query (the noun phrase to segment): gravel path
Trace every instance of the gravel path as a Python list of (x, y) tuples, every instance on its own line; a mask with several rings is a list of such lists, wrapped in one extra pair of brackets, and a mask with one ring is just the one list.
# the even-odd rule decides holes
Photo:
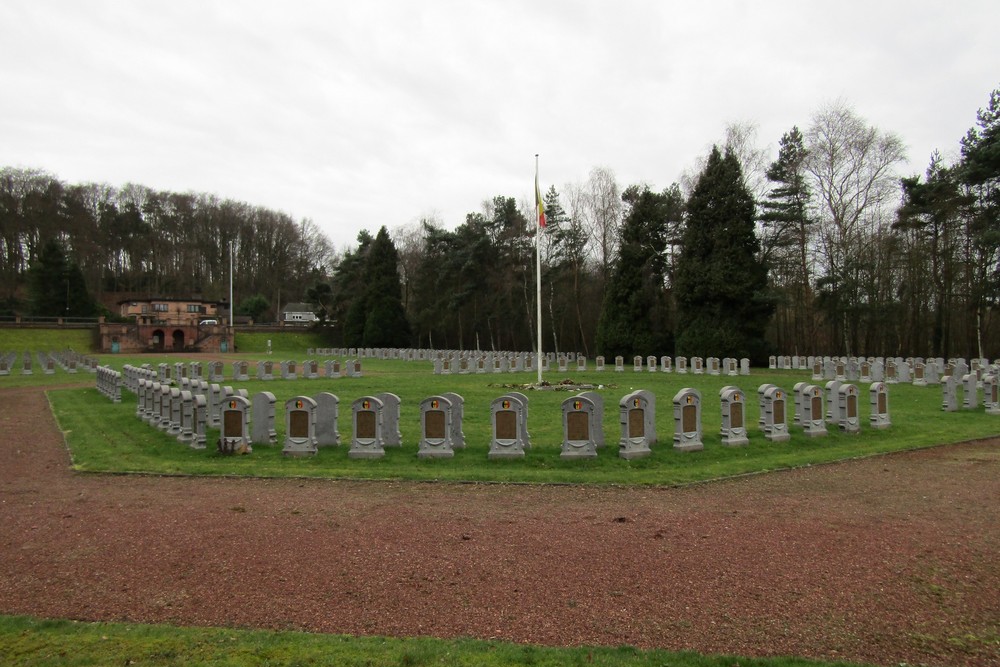
[(891, 664), (1000, 665), (1000, 439), (673, 489), (650, 489), (111, 476), (74, 473), (43, 393), (37, 389), (0, 389), (0, 612), (76, 619), (254, 627), (352, 634), (466, 636), (555, 645), (620, 644), (756, 656), (785, 655)]

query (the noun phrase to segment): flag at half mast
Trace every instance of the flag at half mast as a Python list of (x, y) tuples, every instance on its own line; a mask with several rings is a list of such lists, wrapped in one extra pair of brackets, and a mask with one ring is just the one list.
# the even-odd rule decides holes
[(536, 166), (535, 192), (536, 204), (536, 209), (539, 227), (544, 228), (546, 227), (546, 220), (544, 204), (539, 187), (537, 168)]

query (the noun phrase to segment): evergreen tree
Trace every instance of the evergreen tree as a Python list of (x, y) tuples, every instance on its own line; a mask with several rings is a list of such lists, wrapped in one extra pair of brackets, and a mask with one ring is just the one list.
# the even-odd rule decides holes
[(803, 136), (797, 127), (793, 128), (781, 137), (778, 159), (771, 164), (766, 173), (767, 178), (774, 186), (761, 204), (763, 210), (760, 218), (766, 243), (761, 256), (772, 268), (776, 288), (784, 290), (790, 307), (790, 332), (778, 331), (778, 346), (787, 349), (808, 349), (812, 341), (812, 297), (809, 254), (809, 246), (814, 220), (809, 214), (808, 207), (811, 194), (805, 168), (806, 152)]
[(666, 283), (666, 251), (671, 223), (681, 218), (684, 203), (679, 188), (675, 186), (661, 193), (652, 192), (648, 187), (629, 186), (621, 197), (629, 208), (621, 229), (619, 253), (607, 286), (597, 333), (598, 352), (606, 356), (658, 355), (670, 353), (673, 348), (672, 329)]
[(379, 231), (371, 245), (365, 268), (365, 319), (363, 333), (363, 344), (367, 347), (400, 347), (408, 345), (410, 341), (410, 330), (402, 300), (402, 293), (398, 266), (399, 260), (397, 251), (384, 225)]
[(744, 184), (739, 162), (729, 150), (724, 156), (714, 147), (687, 203), (687, 218), (682, 240), (682, 250), (676, 266), (674, 288), (678, 319), (677, 352), (684, 356), (748, 357), (757, 364), (768, 355), (764, 335), (774, 305), (767, 298), (767, 266), (758, 258), (759, 242), (755, 232), (755, 203)]
[(76, 263), (69, 261), (61, 244), (56, 239), (49, 239), (42, 246), (30, 269), (31, 310), (34, 315), (54, 317), (91, 317), (96, 314), (97, 308), (92, 297), (87, 291), (82, 271)]

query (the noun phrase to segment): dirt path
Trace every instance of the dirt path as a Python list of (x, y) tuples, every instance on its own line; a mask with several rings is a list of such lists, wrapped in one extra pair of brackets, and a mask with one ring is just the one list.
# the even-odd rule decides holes
[(40, 389), (0, 391), (0, 612), (80, 619), (258, 627), (358, 634), (470, 636), (547, 644), (620, 644), (748, 655), (792, 655), (891, 664), (1000, 665), (1000, 440), (987, 441), (676, 489), (627, 489), (180, 478), (75, 474)]

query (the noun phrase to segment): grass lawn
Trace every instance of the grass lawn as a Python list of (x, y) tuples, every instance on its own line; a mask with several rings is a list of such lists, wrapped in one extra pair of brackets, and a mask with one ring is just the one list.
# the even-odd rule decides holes
[(601, 665), (605, 667), (649, 667), (667, 665), (678, 667), (782, 667), (846, 664), (817, 662), (791, 658), (753, 659), (671, 652), (659, 650), (642, 651), (626, 646), (614, 648), (592, 647), (558, 648), (466, 639), (355, 637), (303, 633), (214, 628), (181, 628), (166, 626), (41, 620), (22, 617), (0, 616), (0, 662), (7, 667), (71, 667), (97, 665), (204, 665), (240, 667), (266, 665), (271, 667), (320, 665), (381, 667), (432, 665), (494, 667), (518, 665), (549, 666)]
[[(756, 386), (772, 382), (790, 391), (795, 383), (809, 379), (809, 372), (755, 370), (751, 376), (729, 377), (625, 371), (549, 373), (546, 378), (554, 383), (565, 378), (592, 384), (605, 401), (604, 446), (595, 460), (561, 460), (562, 432), (561, 402), (576, 392), (528, 390), (531, 448), (523, 460), (489, 461), (487, 456), (491, 434), (489, 402), (501, 394), (534, 381), (534, 373), (433, 375), (430, 362), (364, 360), (363, 378), (226, 382), (253, 394), (266, 390), (276, 395), (278, 445), (255, 444), (250, 456), (221, 456), (213, 450), (217, 432), (209, 431), (209, 449), (196, 452), (134, 418), (135, 396), (125, 391), (123, 404), (114, 405), (91, 388), (53, 390), (48, 393), (60, 426), (66, 433), (76, 469), (86, 471), (214, 475), (284, 476), (506, 482), (668, 485), (812, 464), (992, 436), (1000, 432), (1000, 419), (980, 409), (949, 413), (941, 412), (941, 387), (890, 386), (891, 428), (880, 432), (867, 427), (868, 386), (861, 384), (862, 433), (854, 436), (832, 431), (828, 437), (808, 438), (795, 426), (789, 443), (770, 443), (757, 428)], [(341, 446), (322, 449), (317, 456), (295, 460), (280, 455), (284, 428), (283, 401), (298, 395), (313, 395), (326, 390), (339, 396)], [(347, 456), (351, 434), (350, 403), (357, 398), (389, 391), (401, 396), (403, 447), (386, 449), (386, 456), (378, 460), (351, 460)], [(452, 390), (465, 399), (464, 428), (468, 447), (446, 460), (421, 460), (416, 457), (420, 425), (419, 402), (428, 396)], [(648, 389), (656, 394), (658, 443), (649, 458), (627, 461), (618, 458), (619, 400), (634, 389)], [(674, 394), (685, 385), (701, 390), (705, 450), (698, 452), (679, 452), (672, 448)], [(733, 448), (721, 446), (719, 389), (733, 383), (748, 393), (749, 446)], [(157, 363), (157, 359), (104, 358), (118, 367), (129, 362)]]

